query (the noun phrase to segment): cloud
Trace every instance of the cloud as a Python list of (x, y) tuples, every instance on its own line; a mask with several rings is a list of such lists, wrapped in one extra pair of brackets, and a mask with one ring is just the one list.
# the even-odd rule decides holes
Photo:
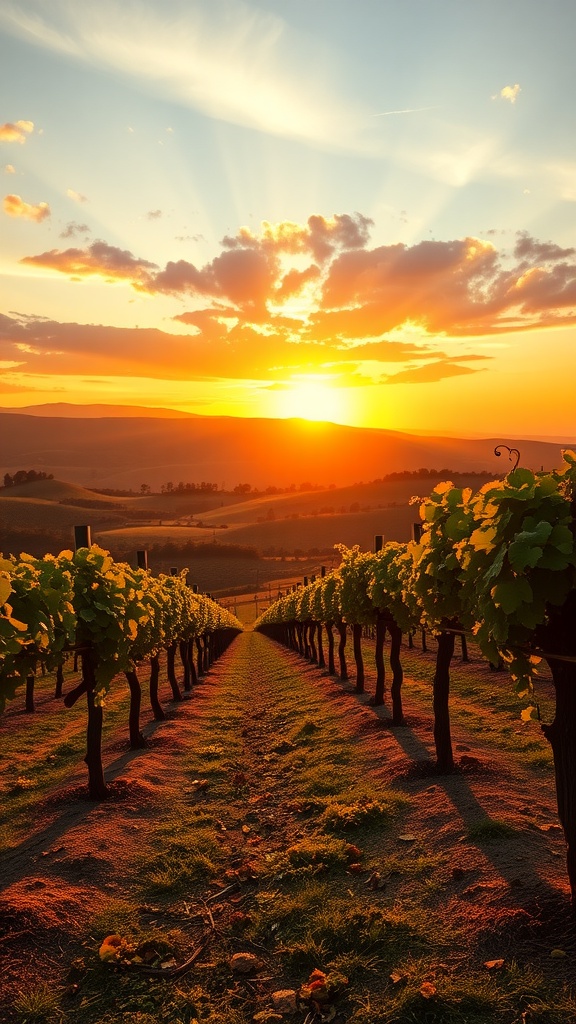
[(76, 202), (80, 203), (84, 203), (88, 201), (86, 196), (85, 196), (73, 189), (68, 188), (66, 192), (67, 196)]
[(14, 217), (20, 217), (32, 220), (39, 223), (52, 215), (48, 203), (42, 202), (36, 205), (32, 205), (24, 201), (19, 195), (14, 194), (10, 194), (4, 197), (3, 206), (5, 213)]
[(147, 280), (150, 272), (156, 265), (145, 260), (134, 257), (130, 252), (97, 240), (85, 249), (73, 248), (62, 250), (55, 249), (35, 256), (24, 257), (20, 262), (24, 264), (58, 271), (78, 279), (86, 277), (101, 276), (109, 282), (126, 281), (136, 288), (140, 287), (142, 281)]
[(263, 221), (260, 235), (255, 235), (246, 227), (241, 228), (235, 237), (225, 236), (222, 242), (223, 246), (232, 249), (258, 249), (279, 255), (310, 254), (318, 263), (323, 263), (332, 256), (335, 251), (357, 249), (364, 247), (369, 239), (369, 229), (374, 224), (372, 220), (359, 213), (352, 214), (337, 214), (328, 219), (320, 215), (311, 215), (305, 226), (291, 222), (281, 222), (275, 225)]
[(7, 142), (16, 142), (23, 145), (26, 140), (27, 135), (33, 132), (34, 128), (34, 122), (26, 120), (20, 120), (13, 123), (5, 123), (0, 126), (0, 141)]
[(362, 378), (364, 360), (383, 357), (388, 361), (406, 360), (413, 357), (421, 361), (431, 353), (428, 347), (389, 342), (387, 349), (368, 353), (342, 349), (337, 346), (292, 341), (291, 322), (283, 318), (271, 323), (266, 331), (239, 322), (230, 308), (204, 309), (178, 316), (179, 323), (188, 325), (194, 333), (173, 335), (156, 329), (121, 328), (71, 323), (60, 323), (42, 318), (19, 315), (0, 315), (0, 359), (7, 363), (18, 364), (18, 372), (42, 374), (132, 376), (179, 380), (226, 379), (259, 381), (263, 383), (284, 382), (293, 374), (320, 373), (338, 374), (354, 383), (372, 383), (376, 371), (372, 370)]
[(162, 210), (158, 209), (152, 210), (147, 212), (146, 216), (148, 220), (155, 220), (161, 218), (163, 214)]
[(11, 164), (6, 164), (4, 169), (5, 173), (10, 174), (15, 174), (16, 172), (14, 166)]
[(277, 342), (268, 341), (268, 353), (285, 341), (292, 346), (324, 347), (326, 358), (360, 346), (381, 343), (396, 358), (398, 341), (385, 336), (411, 328), (405, 344), (414, 346), (414, 331), (419, 332), (419, 345), (437, 345), (442, 337), (475, 337), (576, 321), (576, 249), (538, 240), (525, 232), (518, 234), (512, 254), (497, 247), (495, 241), (470, 237), (441, 241), (424, 240), (409, 246), (402, 243), (369, 247), (369, 219), (359, 215), (336, 215), (328, 220), (316, 214), (303, 225), (290, 223), (263, 224), (259, 235), (246, 228), (222, 240), (220, 252), (202, 266), (184, 259), (169, 261), (163, 268), (100, 240), (81, 248), (57, 249), (24, 258), (21, 263), (81, 278), (98, 276), (112, 283), (122, 281), (141, 293), (189, 299), (192, 310), (178, 318), (196, 329), (233, 340), (229, 320), (239, 329), (256, 327), (259, 335), (276, 336)]
[(576, 255), (576, 247), (563, 248), (552, 242), (540, 242), (531, 237), (526, 231), (518, 232), (518, 238), (514, 250), (515, 257), (522, 261), (522, 265), (536, 266), (544, 262), (554, 262), (567, 259)]
[(500, 90), (499, 97), (513, 104), (515, 103), (519, 93), (521, 89), (520, 85), (517, 83), (512, 86), (507, 85)]
[(449, 360), (439, 360), (422, 366), (405, 370), (386, 377), (383, 382), (387, 384), (423, 384), (436, 383), (443, 379), (470, 374), (476, 372), (475, 368), (463, 366)]
[(84, 223), (69, 222), (64, 230), (60, 233), (60, 237), (65, 239), (77, 237), (79, 235), (85, 235), (90, 233), (90, 229), (88, 225)]
[(191, 4), (183, 0), (172, 0), (168, 16), (164, 7), (147, 0), (118, 5), (117, 0), (101, 0), (96, 4), (74, 4), (64, 0), (17, 0), (5, 0), (0, 7), (0, 26), (30, 43), (138, 83), (153, 94), (168, 97), (208, 117), (282, 137), (301, 139), (314, 145), (349, 151), (370, 151), (362, 130), (371, 112), (363, 105), (352, 102), (341, 85), (341, 53), (330, 51), (327, 40), (312, 33), (309, 26), (299, 31), (280, 15), (242, 0), (213, 0), (208, 4)]

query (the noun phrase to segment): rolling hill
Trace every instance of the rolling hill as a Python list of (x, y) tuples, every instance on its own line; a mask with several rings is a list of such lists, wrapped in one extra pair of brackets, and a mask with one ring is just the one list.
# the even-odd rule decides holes
[(0, 414), (0, 430), (11, 441), (3, 447), (1, 475), (26, 467), (52, 473), (55, 477), (88, 487), (132, 488), (137, 493), (144, 482), (156, 491), (166, 482), (215, 482), (220, 489), (232, 490), (240, 482), (257, 488), (298, 486), (302, 484), (347, 486), (359, 481), (373, 480), (393, 471), (448, 467), (458, 471), (487, 470), (501, 476), (511, 467), (506, 458), (495, 458), (494, 447), (502, 443), (520, 450), (521, 464), (536, 469), (559, 466), (562, 444), (506, 438), (466, 439), (413, 435), (387, 430), (367, 429), (301, 420), (258, 419), (219, 417), (156, 418), (139, 416), (69, 417), (5, 412)]

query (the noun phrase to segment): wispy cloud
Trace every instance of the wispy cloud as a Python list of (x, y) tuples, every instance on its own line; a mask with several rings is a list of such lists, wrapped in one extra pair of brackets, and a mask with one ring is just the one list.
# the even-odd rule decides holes
[[(276, 135), (299, 139), (341, 150), (366, 149), (359, 126), (370, 112), (351, 102), (338, 85), (338, 54), (329, 54), (326, 41), (290, 27), (280, 15), (239, 0), (213, 0), (208, 4), (192, 4), (185, 0), (173, 0), (168, 18), (164, 7), (146, 0), (120, 5), (112, 0), (99, 0), (99, 4), (74, 4), (64, 0), (4, 0), (0, 10), (0, 26), (27, 41), (139, 82), (154, 93), (172, 97), (207, 116)], [(318, 49), (322, 49), (323, 61), (318, 61)]]
[(13, 123), (8, 122), (0, 125), (0, 141), (5, 142), (14, 142), (22, 144), (26, 141), (26, 136), (34, 131), (34, 122), (26, 120), (19, 120)]
[(427, 111), (439, 108), (436, 106), (424, 106), (426, 107), (408, 108), (381, 112), (371, 115), (374, 117), (385, 117), (395, 115), (409, 114), (414, 113)]
[(28, 219), (39, 223), (51, 215), (51, 212), (48, 203), (42, 202), (36, 205), (30, 204), (26, 202), (17, 194), (10, 194), (4, 197), (3, 206), (5, 213), (10, 216)]
[[(464, 366), (451, 360), (437, 360), (418, 367), (409, 368), (396, 374), (387, 376), (383, 382), (387, 384), (424, 384), (435, 383), (451, 377), (466, 375), (476, 372), (476, 368)], [(486, 359), (491, 358), (485, 355)]]
[(86, 196), (82, 194), (71, 188), (66, 189), (66, 195), (73, 200), (78, 203), (82, 204), (88, 201)]
[(6, 164), (4, 168), (5, 173), (8, 174), (15, 174), (16, 172), (15, 167), (11, 164)]

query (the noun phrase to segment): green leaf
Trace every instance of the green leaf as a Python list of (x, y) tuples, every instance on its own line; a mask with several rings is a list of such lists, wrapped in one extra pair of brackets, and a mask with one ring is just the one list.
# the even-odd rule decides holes
[(537, 545), (533, 546), (533, 542), (530, 538), (530, 535), (520, 534), (517, 540), (510, 545), (508, 553), (509, 559), (513, 569), (519, 573), (523, 573), (527, 567), (534, 568), (540, 560), (543, 554), (543, 548)]
[(511, 615), (524, 603), (528, 603), (532, 602), (533, 592), (528, 580), (524, 577), (519, 577), (511, 581), (498, 583), (492, 590), (492, 597), (496, 606), (501, 608), (506, 615)]

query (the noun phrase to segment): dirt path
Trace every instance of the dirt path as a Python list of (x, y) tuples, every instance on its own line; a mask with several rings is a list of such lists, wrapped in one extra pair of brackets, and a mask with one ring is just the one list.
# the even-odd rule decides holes
[[(180, 981), (180, 990), (203, 987), (215, 1021), (251, 1020), (254, 1012), (264, 1012), (275, 989), (299, 987), (313, 967), (343, 965), (353, 980), (339, 1020), (385, 1020), (382, 1015), (353, 1018), (354, 992), (375, 983), (363, 970), (357, 983), (350, 964), (354, 942), (333, 910), (330, 928), (322, 923), (322, 903), (337, 899), (343, 921), (354, 921), (359, 935), (368, 912), (402, 924), (407, 944), (406, 962), (416, 963), (425, 928), (435, 937), (413, 978), (418, 987), (431, 962), (442, 962), (444, 974), (457, 975), (465, 963), (508, 956), (521, 947), (534, 962), (545, 961), (552, 947), (576, 948), (568, 918), (563, 839), (555, 823), (552, 779), (535, 794), (534, 778), (516, 771), (504, 753), (492, 764), (476, 749), (474, 736), (459, 730), (457, 742), (467, 750), (468, 766), (458, 774), (434, 777), (421, 766), (430, 756), (431, 735), (425, 727), (392, 730), (382, 714), (341, 684), (259, 634), (242, 633), (183, 704), (172, 705), (167, 722), (146, 725), (149, 747), (140, 752), (118, 752), (126, 732), (111, 739), (105, 758), (114, 798), (98, 806), (80, 798), (81, 773), (39, 806), (21, 842), (3, 859), (0, 904), (5, 933), (0, 938), (0, 1021), (24, 1020), (11, 1006), (17, 995), (49, 979), (60, 996), (59, 1021), (124, 1021), (134, 996), (117, 973), (104, 984), (96, 949), (108, 930), (141, 934), (151, 928), (179, 936), (176, 946), (182, 959), (198, 939), (198, 919), (206, 923), (206, 901), (232, 886), (234, 895), (210, 904), (215, 929), (210, 958)], [(242, 984), (230, 974), (230, 956), (243, 950), (259, 957), (256, 979)], [(168, 984), (156, 998), (155, 1020), (193, 1020), (180, 1009), (167, 1016)], [(380, 987), (401, 958), (383, 945), (378, 966)], [(572, 981), (572, 958), (554, 965), (561, 982)], [(78, 987), (70, 986), (70, 964), (81, 959)], [(299, 910), (287, 913), (288, 891)]]

